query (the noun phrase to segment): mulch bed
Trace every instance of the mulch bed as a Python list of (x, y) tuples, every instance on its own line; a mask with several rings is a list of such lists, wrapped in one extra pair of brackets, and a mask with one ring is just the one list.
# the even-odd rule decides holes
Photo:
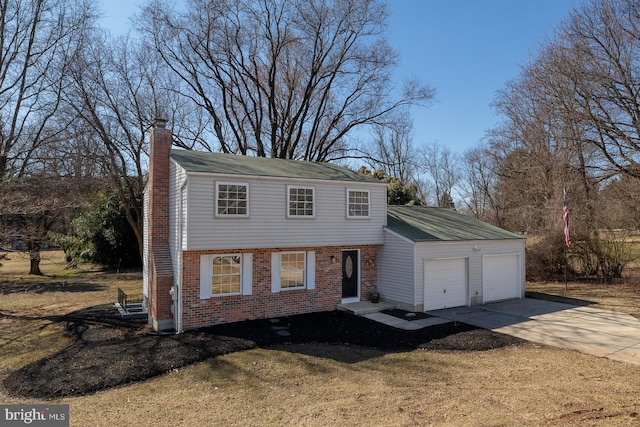
[(411, 312), (399, 309), (389, 309), (381, 311), (383, 313), (398, 318), (409, 321), (431, 318), (432, 316), (426, 313), (422, 312)]
[(43, 399), (82, 395), (113, 387), (147, 379), (215, 356), (255, 348), (290, 343), (331, 343), (371, 347), (385, 350), (408, 351), (416, 349), (448, 351), (481, 351), (524, 343), (524, 340), (459, 323), (448, 323), (412, 331), (401, 330), (343, 312), (335, 311), (315, 313), (282, 318), (277, 321), (255, 320), (215, 326), (181, 334), (161, 336), (148, 334), (143, 320), (121, 320), (112, 305), (107, 304), (78, 311), (57, 319), (74, 342), (60, 352), (30, 364), (8, 375), (2, 383), (10, 395)]

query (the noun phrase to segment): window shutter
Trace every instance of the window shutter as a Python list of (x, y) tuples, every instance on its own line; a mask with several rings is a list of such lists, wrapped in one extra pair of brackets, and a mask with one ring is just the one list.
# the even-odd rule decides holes
[(306, 255), (306, 259), (307, 263), (306, 267), (307, 275), (307, 289), (315, 289), (315, 251), (308, 251)]
[(212, 257), (209, 255), (201, 255), (200, 260), (200, 298), (203, 299), (212, 298)]
[(272, 271), (272, 278), (271, 289), (272, 293), (280, 292), (280, 253), (274, 252), (271, 257)]
[(252, 295), (252, 253), (247, 253), (242, 255), (242, 261), (241, 259), (242, 267), (242, 295)]

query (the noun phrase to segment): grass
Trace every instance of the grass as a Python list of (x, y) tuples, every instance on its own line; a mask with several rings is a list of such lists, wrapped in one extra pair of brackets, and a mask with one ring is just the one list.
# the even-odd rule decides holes
[[(640, 423), (640, 402), (636, 399), (640, 385), (640, 368), (575, 352), (530, 344), (474, 353), (429, 351), (391, 352), (352, 346), (337, 346), (318, 343), (281, 345), (219, 356), (147, 381), (86, 396), (55, 400), (50, 403), (70, 403), (72, 426), (135, 426), (248, 425), (272, 426), (305, 425), (401, 426), (408, 425), (479, 426), (598, 425), (631, 425)], [(90, 268), (72, 271), (65, 270), (60, 253), (47, 253), (43, 257), (43, 278), (26, 276), (28, 261), (12, 255), (0, 270), (0, 378), (28, 363), (60, 350), (68, 343), (60, 327), (46, 318), (86, 307), (115, 301), (118, 285), (134, 293), (140, 293), (141, 279), (139, 274), (109, 274)], [(611, 286), (573, 282), (565, 293), (563, 283), (533, 284), (527, 290), (593, 301), (602, 307), (640, 314), (640, 305), (634, 283), (630, 282)], [(10, 397), (0, 388), (0, 403), (32, 403)], [(17, 285), (37, 291), (2, 293), (4, 289)], [(30, 288), (35, 281), (51, 284), (52, 292), (44, 292), (41, 287)]]
[(611, 284), (603, 284), (598, 282), (575, 279), (570, 278), (565, 285), (564, 281), (548, 282), (527, 282), (526, 292), (541, 294), (552, 295), (586, 301), (594, 304), (598, 308), (631, 314), (635, 317), (640, 319), (640, 262), (635, 261), (625, 269), (623, 279)]

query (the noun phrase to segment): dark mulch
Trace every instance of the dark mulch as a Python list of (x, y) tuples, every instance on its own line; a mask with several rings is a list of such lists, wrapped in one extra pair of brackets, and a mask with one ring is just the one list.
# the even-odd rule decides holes
[(401, 330), (343, 312), (335, 311), (315, 313), (281, 318), (275, 323), (269, 320), (255, 320), (215, 326), (178, 335), (157, 336), (147, 334), (144, 320), (121, 320), (111, 304), (78, 311), (58, 319), (74, 342), (59, 353), (30, 364), (8, 375), (3, 382), (5, 388), (11, 395), (44, 399), (85, 394), (150, 378), (204, 359), (237, 351), (286, 343), (335, 343), (402, 351), (421, 349), (448, 351), (481, 351), (525, 343), (520, 339), (459, 323), (448, 323), (412, 331)]
[(596, 302), (579, 299), (563, 296), (556, 295), (537, 292), (531, 291), (526, 291), (525, 294), (526, 298), (530, 298), (550, 301), (574, 305), (579, 306), (586, 306), (596, 304)]
[(422, 312), (411, 312), (399, 309), (388, 309), (381, 312), (383, 313), (398, 318), (410, 321), (430, 318), (434, 316), (432, 316), (426, 313)]

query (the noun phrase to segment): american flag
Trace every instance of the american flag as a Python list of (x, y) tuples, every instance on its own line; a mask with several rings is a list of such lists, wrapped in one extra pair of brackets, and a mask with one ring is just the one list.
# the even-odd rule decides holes
[(563, 189), (563, 213), (564, 231), (565, 246), (569, 247), (572, 245), (570, 234), (569, 225), (569, 220), (568, 205), (567, 200), (566, 189)]

